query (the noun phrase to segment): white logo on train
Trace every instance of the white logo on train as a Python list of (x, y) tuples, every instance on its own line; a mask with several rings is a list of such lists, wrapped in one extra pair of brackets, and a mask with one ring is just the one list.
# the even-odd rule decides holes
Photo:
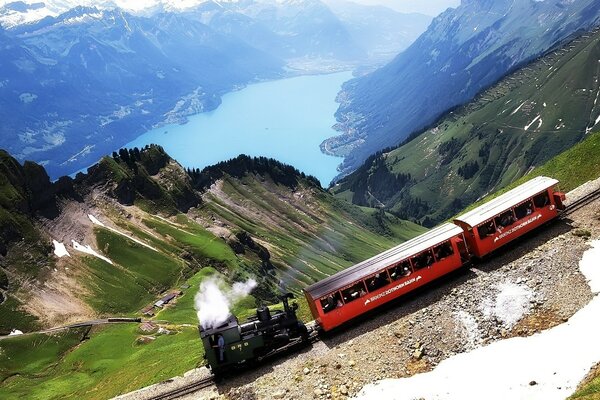
[(366, 300), (364, 304), (365, 306), (372, 302), (380, 299), (400, 289), (409, 285), (417, 282), (422, 279), (421, 275), (418, 276), (413, 278), (399, 284), (381, 293)]
[(542, 214), (538, 214), (538, 215), (531, 218), (525, 221), (513, 228), (495, 237), (494, 242), (496, 242), (511, 234), (520, 229), (541, 218), (542, 218)]

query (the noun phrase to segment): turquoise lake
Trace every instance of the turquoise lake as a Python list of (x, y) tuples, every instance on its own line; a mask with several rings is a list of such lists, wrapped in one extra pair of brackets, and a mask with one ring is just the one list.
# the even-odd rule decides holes
[(151, 143), (159, 144), (175, 159), (185, 167), (200, 168), (244, 154), (270, 157), (291, 165), (303, 172), (317, 177), (325, 187), (337, 174), (337, 166), (342, 162), (342, 158), (325, 155), (320, 150), (321, 141), (337, 134), (332, 127), (336, 122), (334, 114), (338, 106), (335, 100), (343, 82), (352, 78), (351, 71), (333, 74), (304, 76), (253, 84), (241, 90), (224, 95), (220, 106), (213, 111), (190, 116), (187, 123), (182, 125), (166, 125), (148, 132), (123, 147), (141, 147)]

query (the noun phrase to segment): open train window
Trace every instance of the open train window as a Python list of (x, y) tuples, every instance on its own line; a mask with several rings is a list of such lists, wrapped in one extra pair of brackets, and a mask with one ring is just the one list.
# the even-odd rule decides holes
[(531, 200), (529, 200), (524, 203), (514, 208), (516, 219), (520, 219), (524, 218), (532, 213), (534, 209), (533, 204)]
[(366, 279), (367, 289), (370, 292), (377, 290), (389, 284), (390, 280), (385, 270), (378, 273), (371, 277)]
[(405, 260), (397, 264), (388, 270), (390, 277), (393, 281), (395, 281), (403, 277), (408, 276), (412, 273), (412, 268), (409, 260)]
[(550, 204), (550, 200), (547, 191), (544, 191), (544, 192), (537, 195), (533, 198), (533, 202), (534, 202), (536, 208), (542, 208), (549, 205)]
[(495, 218), (495, 223), (498, 228), (504, 228), (509, 226), (513, 224), (516, 220), (513, 213), (512, 209), (509, 209)]
[(478, 226), (477, 229), (480, 238), (482, 239), (487, 237), (495, 233), (496, 231), (496, 227), (493, 220), (490, 220)]
[(339, 307), (342, 307), (343, 305), (341, 298), (340, 292), (336, 292), (332, 294), (321, 299), (320, 302), (324, 313), (326, 313), (330, 312)]
[(363, 281), (360, 281), (348, 288), (341, 291), (343, 300), (346, 304), (355, 300), (365, 295), (366, 293), (365, 285)]
[(428, 250), (412, 258), (412, 262), (415, 271), (424, 268), (431, 266), (434, 262), (433, 254), (431, 250)]
[(452, 246), (450, 242), (448, 241), (447, 241), (433, 248), (433, 250), (436, 260), (442, 260), (454, 254), (454, 251)]

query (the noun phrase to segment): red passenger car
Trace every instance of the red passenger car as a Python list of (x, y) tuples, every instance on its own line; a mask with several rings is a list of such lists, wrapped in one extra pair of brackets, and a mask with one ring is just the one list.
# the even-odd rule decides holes
[(555, 191), (558, 181), (547, 177), (537, 177), (521, 185), (477, 208), (456, 218), (454, 222), (464, 229), (466, 239), (471, 254), (478, 257), (482, 257), (541, 225), (557, 216), (559, 210), (565, 209), (563, 203), (565, 194)]
[(413, 239), (331, 276), (304, 289), (305, 295), (315, 320), (323, 330), (327, 331), (431, 281), (460, 267), (468, 258), (468, 252), (466, 248), (462, 229), (456, 225), (447, 223)]

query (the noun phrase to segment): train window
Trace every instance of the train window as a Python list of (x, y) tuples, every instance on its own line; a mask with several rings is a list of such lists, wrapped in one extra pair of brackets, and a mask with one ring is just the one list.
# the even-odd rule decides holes
[(320, 302), (324, 313), (327, 313), (334, 310), (335, 309), (343, 306), (340, 293), (336, 291), (336, 293), (330, 295), (326, 297), (321, 299)]
[(482, 239), (486, 237), (495, 233), (496, 231), (496, 227), (493, 221), (488, 221), (483, 224), (478, 226), (477, 228), (479, 235), (480, 238)]
[(434, 262), (433, 254), (431, 250), (428, 250), (412, 258), (412, 262), (415, 271), (423, 268), (431, 266)]
[(365, 286), (363, 281), (361, 281), (348, 288), (341, 291), (343, 300), (346, 304), (355, 300), (365, 295), (366, 291)]
[(549, 196), (547, 191), (544, 192), (539, 194), (534, 197), (533, 200), (536, 208), (542, 208), (550, 204)]
[(516, 220), (513, 213), (512, 209), (501, 214), (497, 217), (495, 219), (496, 226), (500, 229), (507, 227), (513, 224)]
[(445, 242), (438, 246), (434, 247), (433, 251), (435, 256), (436, 260), (442, 260), (454, 254), (454, 251), (450, 242)]
[(367, 279), (366, 278), (367, 287), (368, 292), (372, 292), (385, 286), (390, 283), (390, 281), (386, 271), (381, 271), (381, 272)]
[(531, 200), (528, 201), (516, 207), (515, 208), (515, 214), (517, 219), (521, 219), (524, 218), (532, 213), (534, 208), (533, 209), (533, 204)]
[(408, 276), (412, 273), (412, 270), (411, 265), (409, 260), (405, 260), (390, 268), (388, 271), (392, 280), (395, 281), (403, 277)]

